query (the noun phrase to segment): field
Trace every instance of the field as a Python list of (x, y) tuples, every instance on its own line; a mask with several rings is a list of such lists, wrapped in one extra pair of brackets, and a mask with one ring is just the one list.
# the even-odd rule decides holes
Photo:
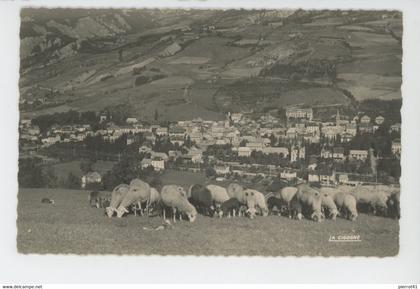
[[(105, 217), (102, 209), (89, 208), (87, 198), (89, 192), (56, 189), (21, 189), (18, 194), (17, 245), (19, 253), (58, 254), (103, 254), (218, 255), (313, 256), (393, 256), (398, 254), (399, 242), (399, 226), (398, 221), (386, 218), (361, 215), (355, 223), (341, 219), (316, 223), (307, 220), (297, 221), (277, 216), (261, 217), (251, 220), (247, 218), (223, 219), (215, 219), (199, 216), (195, 223), (179, 222), (162, 231), (144, 230), (143, 227), (152, 228), (161, 224), (162, 220), (158, 217), (146, 218), (130, 216), (119, 219)], [(360, 235), (361, 242), (329, 242), (329, 238), (342, 235)], [(45, 197), (55, 199), (55, 204), (42, 204), (40, 200)]]
[[(60, 180), (66, 180), (69, 174), (71, 173), (77, 177), (82, 177), (83, 173), (80, 168), (80, 161), (69, 161), (71, 162), (67, 162), (55, 164), (51, 166), (53, 170), (56, 177)], [(110, 161), (102, 161), (100, 160), (93, 164), (93, 170), (98, 172), (102, 175), (104, 175), (107, 171), (111, 170), (113, 165), (114, 165), (114, 162)]]

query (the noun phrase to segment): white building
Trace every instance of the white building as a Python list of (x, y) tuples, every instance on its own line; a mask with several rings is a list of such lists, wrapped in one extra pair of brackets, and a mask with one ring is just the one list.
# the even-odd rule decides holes
[(85, 189), (88, 184), (100, 184), (102, 180), (101, 177), (101, 175), (97, 172), (89, 172), (89, 173), (81, 177), (81, 187)]
[(215, 164), (214, 169), (217, 175), (226, 175), (230, 173), (230, 167), (228, 166), (220, 165), (216, 165)]
[(247, 157), (251, 156), (251, 153), (252, 151), (250, 147), (238, 147), (238, 157)]
[(285, 147), (266, 147), (262, 149), (262, 152), (265, 154), (276, 154), (283, 155), (283, 157), (288, 157), (289, 155), (289, 149)]
[(155, 171), (160, 171), (165, 169), (165, 161), (163, 159), (159, 158), (153, 158), (151, 161), (151, 165), (153, 166)]
[(349, 157), (352, 159), (361, 160), (363, 161), (367, 159), (368, 157), (368, 150), (350, 150), (349, 153)]
[(290, 162), (294, 162), (301, 159), (305, 159), (305, 148), (304, 146), (300, 147), (296, 146), (291, 148), (290, 157)]
[(292, 179), (297, 178), (297, 172), (295, 171), (289, 170), (285, 170), (281, 172), (280, 173), (280, 177), (281, 179), (292, 180)]
[(305, 118), (311, 120), (312, 120), (313, 116), (313, 112), (312, 108), (301, 108), (291, 107), (286, 109), (286, 115), (287, 119), (294, 118)]
[(138, 122), (137, 118), (131, 117), (130, 117), (126, 119), (126, 123), (129, 124), (134, 124), (138, 123)]
[(383, 116), (380, 115), (375, 118), (375, 123), (379, 125), (382, 125), (380, 124), (384, 123), (385, 119)]
[(400, 139), (395, 139), (397, 140), (393, 140), (392, 143), (391, 150), (394, 155), (401, 155), (401, 144)]
[(360, 118), (360, 123), (362, 123), (369, 124), (371, 120), (371, 118), (369, 116), (365, 115)]
[(165, 136), (169, 134), (168, 128), (166, 127), (158, 127), (156, 130), (156, 135), (161, 136)]

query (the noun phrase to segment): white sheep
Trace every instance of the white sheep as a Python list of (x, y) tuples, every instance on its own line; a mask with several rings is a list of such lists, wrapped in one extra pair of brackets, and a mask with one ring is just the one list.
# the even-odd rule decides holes
[(344, 217), (348, 219), (353, 221), (356, 220), (356, 219), (358, 215), (357, 210), (357, 204), (356, 199), (352, 194), (341, 192), (339, 192), (334, 195), (334, 201), (339, 211), (342, 212), (343, 216)]
[(211, 192), (212, 198), (215, 203), (219, 205), (225, 202), (230, 199), (229, 194), (228, 196), (227, 190), (223, 187), (216, 185), (207, 185), (206, 188)]
[(253, 193), (255, 197), (255, 206), (256, 206), (260, 209), (262, 217), (263, 216), (268, 216), (268, 208), (266, 200), (264, 194), (256, 190), (250, 189), (245, 189), (244, 192), (247, 193)]
[[(161, 195), (161, 200), (164, 206), (172, 208), (173, 214), (173, 221), (176, 222), (176, 216), (177, 210), (180, 214), (180, 221), (183, 213), (187, 215), (190, 222), (194, 222), (197, 216), (197, 212), (194, 206), (187, 200), (187, 196), (185, 191), (182, 187), (175, 185), (167, 185), (162, 188)], [(166, 221), (166, 211), (163, 207), (163, 217)]]
[(129, 190), (124, 198), (121, 202), (117, 210), (117, 217), (121, 218), (124, 214), (129, 212), (127, 208), (131, 205), (134, 204), (140, 204), (140, 211), (141, 209), (141, 204), (142, 202), (146, 202), (149, 200), (150, 196), (150, 185), (145, 182), (139, 179), (135, 179), (130, 182)]
[(289, 204), (290, 202), (293, 198), (297, 192), (299, 190), (295, 187), (283, 187), (277, 195), (276, 193), (276, 196), (284, 201)]
[(128, 192), (130, 188), (129, 185), (125, 184), (120, 184), (114, 188), (111, 194), (111, 198), (109, 206), (105, 209), (108, 217), (112, 217), (115, 211), (116, 213), (117, 209), (117, 208)]

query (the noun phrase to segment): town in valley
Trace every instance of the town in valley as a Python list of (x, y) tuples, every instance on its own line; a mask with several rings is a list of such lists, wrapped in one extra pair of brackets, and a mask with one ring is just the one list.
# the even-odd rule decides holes
[[(20, 124), (22, 157), (27, 157), (47, 166), (66, 160), (81, 158), (93, 162), (99, 159), (116, 162), (121, 161), (124, 157), (136, 159), (138, 163), (133, 165), (133, 170), (145, 170), (157, 176), (169, 169), (204, 173), (209, 177), (219, 180), (230, 178), (237, 180), (242, 179), (257, 183), (265, 179), (266, 183), (281, 180), (288, 182), (299, 179), (323, 186), (370, 184), (378, 182), (389, 184), (397, 184), (400, 176), (399, 161), (401, 153), (400, 131), (401, 127), (399, 120), (391, 120), (385, 112), (369, 113), (359, 112), (349, 115), (340, 112), (343, 108), (328, 108), (333, 113), (322, 120), (314, 116), (314, 108), (292, 107), (274, 109), (264, 114), (258, 114), (250, 112), (228, 113), (225, 120), (217, 121), (198, 118), (173, 122), (159, 122), (159, 116), (156, 110), (156, 121), (148, 123), (134, 117), (127, 116), (121, 124), (115, 124), (109, 112), (88, 112), (78, 113), (73, 111), (62, 114), (59, 119), (72, 119), (79, 123), (54, 124), (52, 117), (49, 123), (47, 116), (29, 120), (23, 119)], [(107, 176), (91, 169), (79, 179), (82, 188), (91, 183), (102, 183), (102, 179)], [(57, 181), (64, 182), (72, 179), (71, 175)]]

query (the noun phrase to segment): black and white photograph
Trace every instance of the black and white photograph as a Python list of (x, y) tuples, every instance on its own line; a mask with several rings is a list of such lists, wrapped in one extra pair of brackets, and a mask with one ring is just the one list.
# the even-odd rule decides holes
[(20, 10), (19, 135), (17, 230), (17, 252), (23, 254), (76, 254), (234, 256), (359, 256), (391, 257), (399, 254), (400, 211), (402, 67), (403, 13), (395, 10), (227, 9), (179, 9), (57, 8), (27, 7)]

